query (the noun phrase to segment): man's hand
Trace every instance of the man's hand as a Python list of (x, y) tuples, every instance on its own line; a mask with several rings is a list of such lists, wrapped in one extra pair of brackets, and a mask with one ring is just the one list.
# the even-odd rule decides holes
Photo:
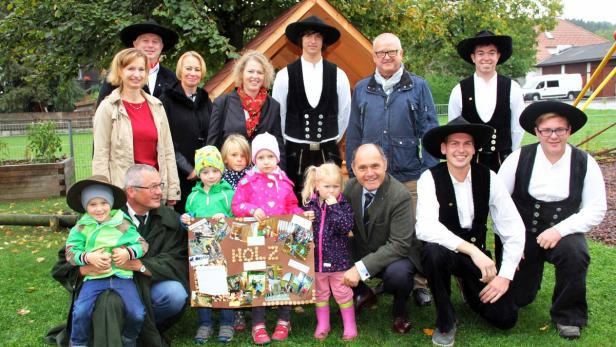
[(470, 256), (474, 264), (478, 267), (481, 272), (482, 276), (480, 279), (481, 282), (486, 283), (491, 282), (494, 277), (497, 273), (495, 264), (493, 260), (491, 259), (480, 250), (476, 247), (476, 251), (472, 252)]
[(257, 208), (254, 212), (253, 217), (254, 217), (258, 220), (256, 221), (261, 221), (267, 218), (267, 217), (263, 209), (259, 208)]
[(496, 276), (487, 284), (479, 294), (481, 302), (485, 304), (489, 303), (493, 303), (497, 301), (505, 294), (509, 287), (510, 281), (509, 279), (500, 276)]
[(539, 246), (545, 249), (550, 249), (555, 247), (558, 243), (562, 237), (559, 231), (553, 227), (548, 229), (547, 229), (540, 234), (537, 238), (537, 242)]
[(354, 266), (348, 270), (344, 273), (342, 283), (343, 284), (350, 287), (356, 287), (358, 284), (361, 278), (359, 273), (356, 267)]
[(121, 265), (127, 262), (130, 258), (130, 257), (129, 253), (127, 249), (123, 247), (117, 247), (112, 250), (112, 259), (116, 266)]
[(99, 269), (104, 269), (111, 268), (111, 255), (107, 252), (102, 249), (98, 249), (94, 251), (87, 253), (86, 258), (88, 263), (93, 265)]
[[(133, 260), (129, 260), (122, 264), (116, 264), (117, 268), (133, 271), (139, 271), (142, 265), (142, 263), (139, 259), (135, 259)], [(146, 273), (148, 272), (147, 270)]]
[(188, 214), (189, 213), (183, 213), (180, 218), (182, 223), (186, 225), (191, 225), (193, 221), (195, 219)]

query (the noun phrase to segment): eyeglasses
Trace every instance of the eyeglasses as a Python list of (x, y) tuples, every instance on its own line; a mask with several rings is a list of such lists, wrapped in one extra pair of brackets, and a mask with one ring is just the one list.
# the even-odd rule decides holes
[(385, 57), (385, 55), (389, 56), (391, 58), (395, 57), (398, 53), (399, 50), (391, 50), (387, 51), (382, 51), (374, 52), (377, 58), (381, 58)]
[(164, 183), (160, 183), (158, 184), (154, 184), (147, 187), (141, 186), (133, 186), (131, 187), (142, 189), (148, 189), (150, 193), (154, 193), (159, 189), (162, 191), (164, 188), (165, 184)]
[(565, 135), (570, 128), (569, 127), (565, 128), (560, 127), (562, 128), (545, 128), (539, 129), (541, 128), (536, 128), (540, 135), (544, 137), (549, 137), (553, 134), (556, 134), (557, 136), (561, 136)]

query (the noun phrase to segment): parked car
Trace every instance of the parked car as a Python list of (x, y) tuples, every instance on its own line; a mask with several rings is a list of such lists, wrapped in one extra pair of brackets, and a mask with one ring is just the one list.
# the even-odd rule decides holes
[(531, 100), (535, 101), (543, 99), (565, 98), (570, 100), (574, 100), (582, 90), (582, 78), (580, 74), (550, 74), (546, 75), (541, 75), (528, 78), (522, 89), (525, 100)]

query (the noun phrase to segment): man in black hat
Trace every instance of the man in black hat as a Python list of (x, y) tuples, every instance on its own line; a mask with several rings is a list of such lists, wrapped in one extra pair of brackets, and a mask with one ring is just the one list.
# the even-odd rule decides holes
[(517, 305), (521, 307), (530, 304), (535, 298), (542, 281), (544, 262), (552, 263), (555, 268), (555, 284), (550, 315), (561, 337), (571, 339), (580, 337), (580, 328), (587, 324), (588, 312), (586, 297), (586, 278), (590, 257), (584, 234), (602, 221), (606, 211), (606, 197), (603, 176), (597, 163), (590, 155), (567, 143), (568, 138), (585, 124), (587, 117), (580, 109), (562, 102), (547, 101), (530, 104), (522, 113), (520, 119), (521, 126), (528, 132), (537, 136), (539, 143), (531, 144), (513, 152), (502, 165), (498, 175), (503, 181), (524, 221), (526, 229), (526, 241), (523, 260), (519, 264), (519, 272), (512, 286)]
[(278, 72), (273, 85), (272, 95), (280, 104), (281, 122), (287, 160), (287, 174), (294, 183), (296, 194), (302, 189), (304, 170), (311, 165), (319, 165), (330, 160), (341, 166), (341, 157), (337, 144), (342, 138), (348, 123), (351, 101), (350, 84), (345, 73), (334, 64), (324, 59), (321, 53), (339, 39), (340, 33), (337, 29), (325, 23), (317, 16), (313, 16), (291, 24), (286, 28), (285, 33), (289, 41), (302, 48), (302, 54), (300, 58)]
[[(437, 314), (436, 327), (432, 339), (434, 346), (450, 346), (454, 345), (457, 320), (450, 297), (452, 276), (457, 276), (466, 303), (491, 324), (502, 329), (512, 328), (517, 320), (517, 308), (509, 287), (523, 253), (524, 243), (524, 224), (503, 184), (493, 171), (472, 161), (476, 151), (488, 143), (494, 129), (484, 124), (471, 124), (460, 117), (445, 125), (428, 131), (423, 140), (425, 148), (433, 155), (448, 160), (424, 172), (418, 181), (417, 187), (418, 195), (416, 232), (419, 239), (426, 242), (422, 250), (422, 266), (435, 300)], [(498, 272), (486, 246), (487, 218), (489, 213), (493, 220), (496, 233), (503, 239), (504, 251), (502, 266)]]
[(449, 101), (448, 112), (448, 117), (450, 121), (460, 116), (472, 123), (485, 124), (492, 126), (495, 130), (489, 145), (477, 154), (477, 160), (496, 172), (506, 157), (520, 145), (524, 132), (519, 125), (518, 118), (525, 106), (521, 89), (518, 83), (507, 77), (497, 74), (496, 67), (509, 59), (512, 53), (512, 40), (510, 36), (496, 35), (486, 29), (479, 32), (473, 37), (460, 41), (457, 46), (458, 54), (467, 62), (475, 65), (475, 73), (462, 81), (452, 89)]
[[(175, 73), (168, 69), (160, 65), (160, 57), (162, 52), (168, 51), (174, 47), (178, 40), (178, 35), (173, 31), (160, 25), (154, 20), (151, 19), (146, 22), (132, 25), (125, 27), (120, 33), (120, 37), (125, 47), (133, 47), (144, 51), (148, 59), (148, 63), (150, 67), (148, 81), (143, 88), (146, 92), (158, 98), (164, 90), (171, 87), (177, 80)], [(100, 88), (99, 94), (96, 105), (98, 106), (105, 97), (110, 94), (114, 88), (109, 82), (105, 81)]]

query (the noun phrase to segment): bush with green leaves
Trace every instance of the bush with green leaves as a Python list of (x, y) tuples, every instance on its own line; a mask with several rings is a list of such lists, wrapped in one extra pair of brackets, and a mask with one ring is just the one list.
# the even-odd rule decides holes
[(54, 162), (59, 158), (55, 155), (61, 150), (61, 137), (57, 134), (55, 122), (50, 121), (39, 123), (34, 123), (28, 126), (27, 133), (29, 142), (28, 147), (32, 155), (32, 161), (39, 162)]

